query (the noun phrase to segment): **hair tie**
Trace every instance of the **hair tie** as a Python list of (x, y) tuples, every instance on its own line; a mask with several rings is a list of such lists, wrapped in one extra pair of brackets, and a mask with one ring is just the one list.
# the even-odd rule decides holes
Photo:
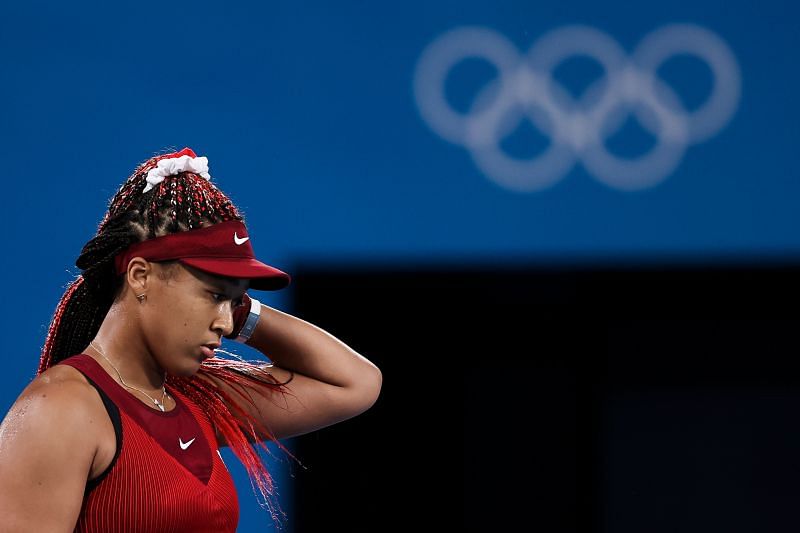
[(143, 191), (145, 193), (161, 182), (168, 176), (175, 175), (179, 173), (188, 171), (197, 174), (210, 181), (211, 177), (208, 171), (208, 161), (206, 157), (197, 157), (193, 150), (185, 147), (183, 150), (165, 156), (157, 162), (157, 166), (149, 171), (146, 178), (147, 184)]

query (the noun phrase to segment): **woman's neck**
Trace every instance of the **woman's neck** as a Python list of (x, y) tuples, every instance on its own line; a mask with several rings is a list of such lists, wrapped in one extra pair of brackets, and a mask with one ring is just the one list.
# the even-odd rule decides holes
[(149, 392), (161, 390), (164, 379), (164, 371), (152, 356), (152, 352), (145, 343), (139, 324), (138, 317), (126, 310), (124, 303), (113, 303), (92, 343), (85, 352), (97, 360), (115, 380), (118, 372), (126, 383)]

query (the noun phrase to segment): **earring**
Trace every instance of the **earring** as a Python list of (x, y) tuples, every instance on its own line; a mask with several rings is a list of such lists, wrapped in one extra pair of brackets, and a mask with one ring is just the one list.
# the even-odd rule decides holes
[(146, 298), (146, 294), (144, 293), (140, 295), (137, 295), (136, 297), (140, 303), (143, 303)]

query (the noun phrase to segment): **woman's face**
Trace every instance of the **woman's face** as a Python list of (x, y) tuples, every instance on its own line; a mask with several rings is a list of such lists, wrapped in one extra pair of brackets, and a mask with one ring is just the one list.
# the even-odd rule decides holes
[(232, 311), (237, 305), (241, 305), (241, 300), (249, 285), (249, 280), (222, 277), (209, 274), (179, 263), (166, 266), (151, 262), (155, 275), (149, 277), (146, 300), (142, 303), (141, 316), (144, 337), (150, 351), (165, 371), (178, 376), (191, 376), (200, 368), (200, 363), (208, 357), (208, 352), (203, 345), (221, 343), (221, 336), (232, 333), (233, 323)]

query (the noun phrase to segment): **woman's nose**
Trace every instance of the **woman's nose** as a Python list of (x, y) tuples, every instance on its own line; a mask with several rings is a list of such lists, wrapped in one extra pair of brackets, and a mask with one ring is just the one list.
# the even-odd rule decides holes
[(212, 328), (220, 334), (220, 336), (225, 336), (231, 334), (233, 329), (233, 310), (230, 302), (226, 302), (220, 306), (220, 312), (216, 319)]

